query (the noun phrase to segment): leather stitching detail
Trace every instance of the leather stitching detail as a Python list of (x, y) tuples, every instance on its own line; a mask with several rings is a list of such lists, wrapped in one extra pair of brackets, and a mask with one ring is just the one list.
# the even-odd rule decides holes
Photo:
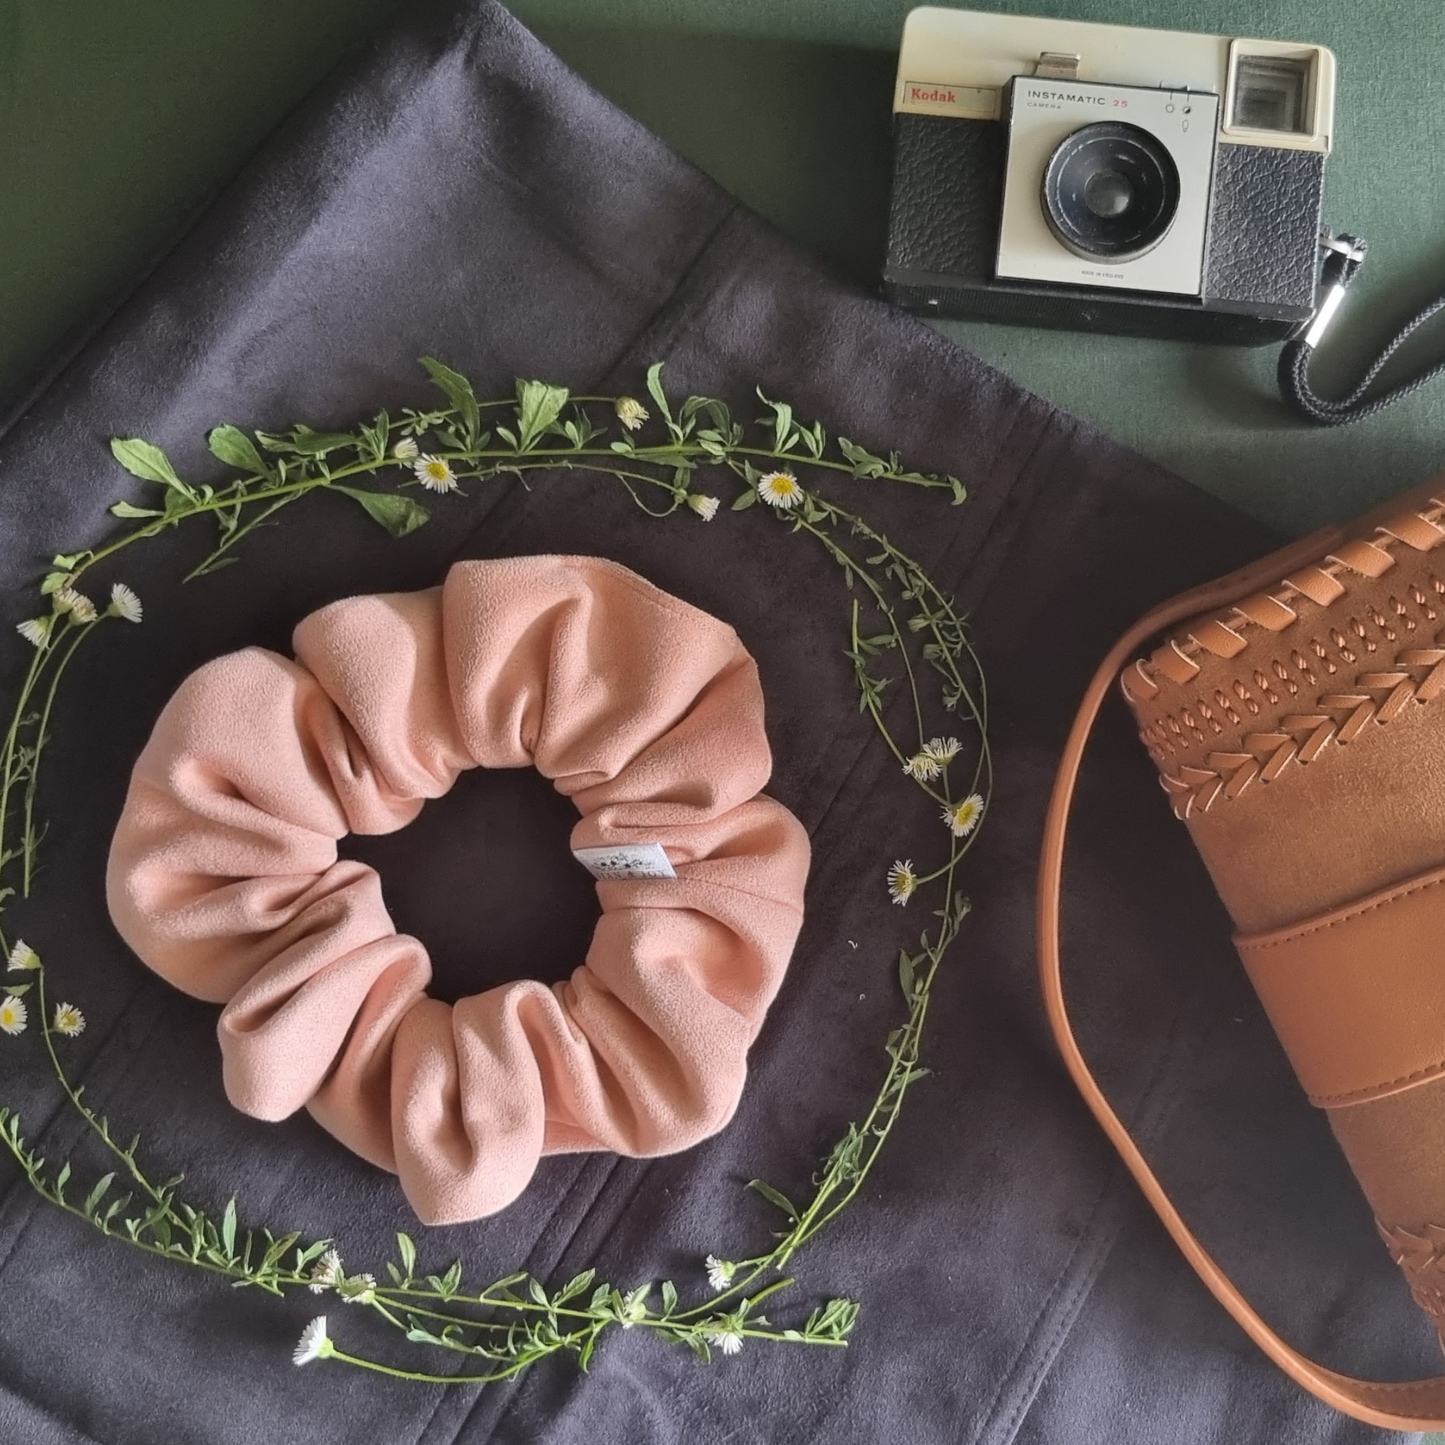
[(1435, 888), (1445, 886), (1445, 873), (1422, 881), (1417, 881), (1369, 902), (1353, 908), (1326, 922), (1314, 922), (1300, 926), (1278, 937), (1262, 936), (1256, 939), (1236, 938), (1236, 946), (1241, 953), (1247, 950), (1255, 953), (1282, 946), (1309, 935), (1327, 931), (1410, 896)]
[[(1161, 769), (1160, 784), (1171, 799), (1174, 815), (1186, 821), (1197, 810), (1207, 812), (1220, 798), (1235, 801), (1256, 779), (1266, 784), (1278, 777), (1292, 761), (1306, 766), (1320, 758), (1332, 745), (1347, 746), (1371, 724), (1386, 726), (1412, 703), (1424, 705), (1445, 692), (1445, 645), (1402, 649), (1387, 669), (1362, 672), (1355, 677), (1351, 691), (1330, 691), (1317, 696), (1312, 710), (1285, 714), (1274, 730), (1244, 734), (1238, 749), (1212, 751), (1205, 756), (1204, 766), (1181, 764), (1175, 774)], [(1146, 730), (1141, 736), (1159, 763), (1158, 738), (1163, 734)], [(1229, 717), (1239, 716), (1227, 702), (1220, 689), (1215, 698)], [(1164, 724), (1182, 741), (1183, 731), (1177, 721), (1165, 718)], [(1204, 734), (1189, 714), (1190, 731), (1202, 739)], [(1198, 707), (1209, 722), (1207, 703)]]
[[(1255, 956), (1311, 936), (1327, 932), (1406, 898), (1445, 886), (1445, 873), (1420, 881), (1413, 882), (1366, 903), (1351, 908), (1326, 922), (1311, 922), (1278, 935), (1255, 938), (1236, 937), (1236, 947), (1241, 956)], [(1310, 1102), (1317, 1107), (1328, 1108), (1346, 1106), (1366, 1102), (1436, 1078), (1445, 1072), (1445, 1056), (1408, 1073), (1351, 1090), (1332, 1094), (1308, 1094)]]
[(1326, 1095), (1308, 1094), (1309, 1100), (1314, 1106), (1324, 1108), (1342, 1107), (1371, 1101), (1394, 1092), (1403, 1092), (1405, 1088), (1427, 1082), (1445, 1073), (1445, 1059), (1441, 1059), (1430, 1065), (1402, 1076), (1342, 1093)]
[(1423, 507), (1407, 511), (1378, 525), (1368, 539), (1356, 538), (1341, 543), (1323, 559), (1244, 599), (1222, 613), (1199, 618), (1189, 630), (1171, 639), (1126, 674), (1129, 687), (1143, 685), (1153, 693), (1168, 682), (1187, 683), (1200, 669), (1195, 659), (1204, 652), (1217, 657), (1235, 657), (1247, 644), (1246, 632), (1259, 629), (1275, 633), (1294, 622), (1307, 605), (1326, 611), (1346, 593), (1346, 582), (1353, 576), (1375, 580), (1397, 564), (1396, 549), (1403, 545), (1425, 554), (1445, 540), (1445, 500), (1431, 496)]

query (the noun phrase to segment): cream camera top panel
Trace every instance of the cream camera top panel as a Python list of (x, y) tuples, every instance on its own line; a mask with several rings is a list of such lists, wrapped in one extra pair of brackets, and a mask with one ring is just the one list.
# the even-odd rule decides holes
[[(1033, 75), (1042, 54), (1078, 56), (1078, 81), (1204, 91), (1221, 96), (1219, 140), (1224, 142), (1329, 152), (1332, 132), (1336, 61), (1329, 48), (1302, 43), (1237, 39), (1223, 36), (928, 7), (911, 10), (904, 24), (894, 105), (894, 111), (988, 120), (1002, 118), (1002, 91), (1015, 75)], [(1242, 61), (1246, 68), (1291, 64), (1301, 70), (1304, 92), (1297, 126), (1282, 129), (1252, 127), (1235, 119), (1247, 109), (1236, 102)]]

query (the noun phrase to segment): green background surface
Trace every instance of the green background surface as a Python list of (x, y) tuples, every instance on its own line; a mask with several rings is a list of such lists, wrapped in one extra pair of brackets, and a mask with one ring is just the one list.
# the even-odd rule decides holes
[[(319, 78), (395, 7), (395, 0), (0, 0), (0, 396), (14, 401), (85, 322), (125, 289)], [(885, 225), (893, 53), (907, 3), (888, 0), (518, 0), (516, 10), (585, 76), (814, 252), (865, 284), (875, 281)], [(1284, 414), (1273, 390), (1274, 353), (960, 324), (948, 330), (1019, 380), (1215, 492), (1294, 532), (1387, 495), (1445, 465), (1445, 382), (1366, 423), (1340, 430), (1311, 429)], [(1445, 49), (1445, 6), (1434, 0), (1055, 0), (1016, 7), (1118, 22), (1324, 41), (1341, 59), (1335, 149), (1326, 181), (1329, 220), (1370, 237), (1372, 256), (1314, 369), (1321, 389), (1341, 385), (1405, 315), (1445, 285), (1445, 114), (1435, 86)], [(1401, 364), (1445, 348), (1429, 331)]]
[[(320, 77), (396, 7), (386, 0), (0, 0), (0, 398), (15, 405), (88, 323), (125, 291)], [(874, 284), (884, 235), (894, 51), (907, 4), (896, 0), (521, 0), (513, 7), (582, 74), (816, 254), (864, 284)], [(1312, 429), (1287, 417), (1273, 391), (1275, 353), (955, 324), (945, 329), (1019, 380), (1206, 487), (1293, 532), (1361, 507), (1445, 466), (1445, 381), (1374, 420), (1343, 430)], [(1327, 214), (1333, 225), (1369, 236), (1372, 256), (1317, 366), (1318, 385), (1341, 384), (1407, 313), (1445, 285), (1445, 108), (1438, 103), (1438, 71), (1445, 49), (1445, 4), (1426, 0), (1043, 0), (1018, 8), (1106, 21), (1326, 42), (1340, 58), (1335, 151), (1327, 176)], [(1445, 350), (1439, 334), (1401, 361)]]

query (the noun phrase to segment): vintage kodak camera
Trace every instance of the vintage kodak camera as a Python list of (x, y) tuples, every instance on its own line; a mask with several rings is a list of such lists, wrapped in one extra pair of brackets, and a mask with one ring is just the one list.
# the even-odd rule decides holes
[(884, 289), (890, 299), (921, 314), (1193, 340), (1261, 344), (1289, 339), (1307, 325), (1317, 305), (1324, 169), (1332, 137), (1336, 60), (1327, 47), (927, 7), (913, 10), (905, 22), (895, 94), (894, 169)]

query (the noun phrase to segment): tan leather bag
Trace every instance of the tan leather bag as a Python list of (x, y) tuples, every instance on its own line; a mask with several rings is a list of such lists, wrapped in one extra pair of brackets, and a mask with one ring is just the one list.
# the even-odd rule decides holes
[[(1409, 1383), (1370, 1383), (1328, 1370), (1294, 1350), (1258, 1315), (1194, 1236), (1101, 1091), (1076, 1043), (1065, 1008), (1060, 975), (1059, 888), (1069, 810), (1085, 743), (1116, 675), (1176, 814), (1189, 830), (1236, 925), (1239, 955), (1304, 1088), (1328, 1119), (1376, 1215), (1382, 1238), (1445, 1340), (1445, 480), (1444, 475), (1346, 528), (1327, 530), (1154, 610), (1123, 637), (1096, 672), (1065, 746), (1045, 827), (1038, 900), (1039, 951), (1044, 997), (1058, 1046), (1081, 1093), (1173, 1238), (1210, 1290), (1273, 1361), (1326, 1403), (1368, 1423), (1406, 1430), (1445, 1429), (1445, 1376)], [(1134, 654), (1163, 632), (1166, 639), (1145, 657)]]

